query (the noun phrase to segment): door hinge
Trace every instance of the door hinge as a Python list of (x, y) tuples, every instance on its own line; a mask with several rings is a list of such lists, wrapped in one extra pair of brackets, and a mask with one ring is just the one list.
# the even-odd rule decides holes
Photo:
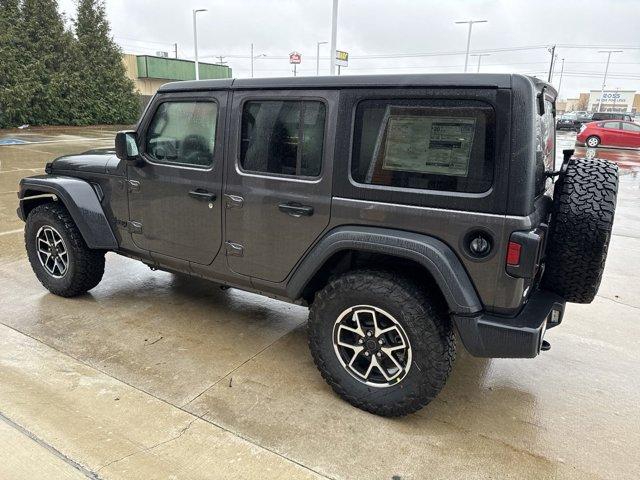
[(128, 180), (128, 188), (129, 192), (139, 192), (140, 190), (140, 182), (135, 180)]
[(240, 244), (232, 242), (225, 242), (226, 255), (229, 256), (233, 256), (242, 257), (243, 255), (244, 247)]
[(225, 206), (227, 209), (232, 208), (242, 208), (244, 203), (244, 199), (242, 196), (236, 195), (225, 194), (224, 196), (225, 200)]
[(128, 221), (127, 224), (127, 230), (131, 233), (138, 233), (138, 234), (142, 233), (142, 225), (140, 222), (132, 221)]

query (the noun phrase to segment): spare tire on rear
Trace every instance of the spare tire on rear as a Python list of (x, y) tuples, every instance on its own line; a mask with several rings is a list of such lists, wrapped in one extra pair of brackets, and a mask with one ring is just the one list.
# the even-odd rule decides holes
[(545, 272), (542, 281), (544, 287), (564, 297), (568, 302), (581, 303), (590, 303), (597, 293), (601, 280), (612, 230), (618, 184), (618, 169), (615, 164), (601, 159), (571, 159), (566, 166), (565, 172), (561, 174), (555, 185), (549, 243), (547, 250)]

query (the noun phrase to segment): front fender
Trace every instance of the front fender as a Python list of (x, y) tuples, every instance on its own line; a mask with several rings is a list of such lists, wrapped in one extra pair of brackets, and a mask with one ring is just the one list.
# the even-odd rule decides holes
[(465, 269), (456, 255), (446, 244), (439, 240), (425, 235), (391, 229), (353, 226), (337, 227), (324, 236), (304, 258), (287, 285), (287, 295), (291, 298), (300, 298), (304, 288), (314, 275), (332, 255), (341, 250), (353, 250), (384, 254), (405, 258), (418, 262), (430, 272), (443, 294), (452, 312), (462, 315), (477, 313), (482, 310), (482, 305)]
[(87, 181), (72, 177), (53, 175), (43, 175), (24, 178), (20, 181), (18, 216), (25, 222), (30, 210), (29, 205), (29, 198), (36, 195), (53, 194), (64, 204), (76, 224), (89, 248), (98, 249), (114, 250), (118, 248), (118, 243), (105, 215), (96, 192)]

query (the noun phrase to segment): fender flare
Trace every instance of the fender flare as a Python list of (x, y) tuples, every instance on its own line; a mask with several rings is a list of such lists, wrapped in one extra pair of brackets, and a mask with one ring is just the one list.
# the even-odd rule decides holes
[(53, 175), (46, 175), (23, 178), (20, 182), (18, 216), (26, 222), (27, 214), (26, 204), (32, 196), (37, 199), (43, 194), (53, 194), (64, 204), (76, 224), (89, 248), (96, 249), (114, 250), (118, 248), (118, 243), (104, 212), (97, 194), (87, 181), (72, 177)]
[(430, 272), (443, 294), (452, 312), (461, 315), (467, 315), (480, 312), (483, 307), (465, 268), (451, 248), (438, 239), (425, 235), (409, 232), (383, 228), (352, 226), (343, 226), (330, 231), (317, 243), (298, 266), (287, 285), (288, 298), (300, 298), (305, 287), (315, 274), (332, 255), (342, 250), (354, 250), (391, 255), (416, 261)]

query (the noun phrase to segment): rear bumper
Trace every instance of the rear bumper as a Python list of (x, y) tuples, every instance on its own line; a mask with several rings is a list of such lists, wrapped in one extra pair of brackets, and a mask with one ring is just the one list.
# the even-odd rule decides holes
[(565, 301), (562, 297), (547, 291), (540, 290), (535, 292), (521, 311), (517, 316), (509, 318), (483, 313), (473, 316), (454, 315), (454, 320), (463, 344), (469, 353), (477, 357), (502, 358), (532, 358), (538, 355), (546, 329), (557, 325), (561, 322), (564, 311)]

